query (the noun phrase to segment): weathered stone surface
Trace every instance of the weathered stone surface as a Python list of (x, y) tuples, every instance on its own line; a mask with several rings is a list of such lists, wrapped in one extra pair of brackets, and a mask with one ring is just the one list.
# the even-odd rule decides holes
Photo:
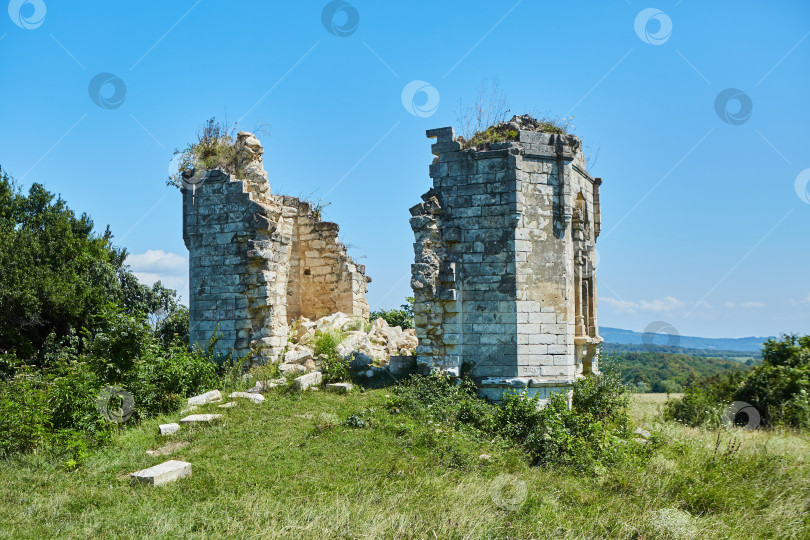
[(237, 402), (236, 401), (232, 401), (218, 406), (218, 408), (231, 408), (237, 406)]
[[(573, 135), (541, 132), (543, 124), (526, 115), (514, 117), (500, 128), (518, 133), (516, 139), (465, 150), (455, 143), (452, 129), (429, 130), (428, 137), (439, 137), (432, 150), (439, 156), (429, 169), (434, 185), (411, 210), (410, 222), (415, 237), (411, 284), (414, 291), (414, 322), (419, 343), (413, 347), (422, 368), (458, 375), (465, 364), (484, 395), (497, 400), (512, 379), (529, 377), (538, 384), (527, 389), (545, 396), (549, 392), (569, 389), (575, 378), (598, 371), (597, 345), (601, 342), (596, 318), (595, 243), (601, 229), (600, 181), (587, 174), (581, 140)], [(400, 339), (398, 332), (387, 333), (387, 353), (396, 355), (391, 345)], [(383, 325), (374, 327), (381, 334)]]
[(313, 354), (311, 350), (304, 348), (296, 351), (291, 351), (286, 354), (285, 353), (284, 362), (288, 364), (304, 364), (308, 360), (313, 360)]
[(257, 393), (277, 387), (285, 385), (288, 381), (284, 378), (278, 378), (265, 381), (257, 381), (254, 386), (247, 391), (250, 393)]
[(188, 399), (188, 406), (202, 405), (207, 403), (211, 403), (215, 402), (222, 401), (222, 396), (220, 390), (213, 390), (200, 395), (198, 395)]
[(192, 467), (191, 463), (181, 461), (171, 460), (161, 464), (139, 471), (135, 472), (130, 475), (132, 484), (147, 484), (157, 486), (165, 484), (182, 478), (191, 476), (192, 472)]
[(197, 414), (195, 415), (190, 415), (185, 417), (180, 420), (180, 423), (209, 423), (219, 419), (224, 416), (221, 414)]
[(346, 382), (341, 382), (337, 383), (330, 383), (325, 385), (325, 389), (337, 393), (346, 393), (350, 392), (353, 388), (353, 384)]
[(294, 384), (298, 389), (302, 390), (306, 390), (317, 385), (321, 383), (322, 379), (322, 373), (319, 371), (315, 371), (298, 377), (294, 380)]
[(247, 399), (257, 404), (265, 401), (265, 397), (261, 394), (245, 392), (230, 392), (230, 398), (240, 398)]
[(285, 364), (287, 363), (279, 365), (279, 370), (285, 375), (300, 373), (303, 373), (307, 371), (306, 367), (298, 364)]
[[(263, 165), (263, 147), (256, 137), (248, 132), (240, 132), (234, 147), (237, 160), (228, 170), (202, 170), (186, 180), (183, 190), (183, 237), (190, 254), (190, 331), (192, 343), (206, 344), (216, 328), (222, 335), (216, 346), (217, 352), (227, 353), (233, 350), (237, 356), (254, 353), (253, 363), (258, 364), (276, 361), (286, 346), (291, 322), (300, 317), (312, 319), (324, 313), (345, 312), (352, 318), (367, 320), (369, 311), (365, 296), (370, 279), (364, 275), (365, 268), (355, 263), (338, 240), (338, 225), (321, 221), (320, 211), (298, 198), (272, 194)], [(302, 338), (313, 328), (309, 321), (302, 321), (296, 332), (298, 338)]]
[(144, 453), (150, 456), (157, 456), (168, 455), (189, 445), (190, 443), (187, 441), (173, 441), (155, 450), (149, 450)]
[(160, 435), (168, 435), (176, 433), (182, 427), (177, 423), (171, 423), (167, 424), (163, 424), (158, 426)]

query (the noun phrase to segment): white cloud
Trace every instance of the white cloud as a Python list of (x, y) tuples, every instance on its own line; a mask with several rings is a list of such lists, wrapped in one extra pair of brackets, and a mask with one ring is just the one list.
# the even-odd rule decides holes
[(741, 307), (746, 308), (754, 308), (758, 309), (766, 307), (765, 303), (753, 301), (748, 301), (746, 302), (741, 303)]
[(165, 287), (177, 290), (182, 300), (186, 304), (188, 297), (188, 258), (176, 253), (166, 252), (159, 250), (148, 250), (144, 253), (128, 255), (126, 262), (130, 267), (134, 275), (143, 283), (150, 286), (159, 280)]

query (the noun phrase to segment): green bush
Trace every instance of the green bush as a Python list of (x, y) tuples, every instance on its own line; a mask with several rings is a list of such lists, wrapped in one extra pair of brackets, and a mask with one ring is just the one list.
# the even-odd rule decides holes
[(349, 376), (348, 367), (348, 360), (342, 358), (336, 349), (345, 336), (341, 332), (337, 331), (319, 332), (315, 336), (313, 351), (320, 364), (321, 371), (323, 374), (323, 382), (328, 383), (337, 382), (347, 380)]
[(500, 438), (510, 446), (521, 447), (536, 464), (569, 466), (580, 469), (592, 469), (596, 464), (616, 462), (632, 450), (627, 412), (627, 391), (617, 376), (608, 374), (580, 379), (574, 384), (572, 401), (574, 405), (569, 409), (567, 393), (554, 393), (542, 409), (537, 398), (523, 393), (507, 392), (500, 404), (492, 404), (478, 397), (475, 385), (470, 380), (455, 380), (440, 375), (414, 376), (395, 388), (389, 407), (397, 411), (406, 411), (416, 418), (431, 422), (448, 424), (457, 429), (471, 430), (484, 439)]
[(699, 386), (687, 389), (682, 399), (668, 402), (665, 412), (666, 417), (694, 426), (715, 426), (720, 424), (724, 412), (730, 403), (737, 401), (748, 403), (756, 409), (765, 425), (783, 425), (802, 427), (807, 425), (806, 396), (810, 389), (810, 336), (783, 335), (780, 340), (772, 339), (763, 344), (763, 362), (746, 373), (733, 373), (709, 379)]
[(403, 329), (408, 329), (413, 328), (413, 307), (414, 297), (406, 297), (406, 303), (401, 305), (399, 310), (379, 310), (371, 312), (369, 317), (371, 321), (381, 318), (385, 320), (389, 326), (399, 326)]
[(49, 435), (51, 428), (47, 399), (47, 387), (38, 373), (27, 370), (21, 370), (13, 377), (0, 381), (0, 456), (33, 451), (42, 445)]

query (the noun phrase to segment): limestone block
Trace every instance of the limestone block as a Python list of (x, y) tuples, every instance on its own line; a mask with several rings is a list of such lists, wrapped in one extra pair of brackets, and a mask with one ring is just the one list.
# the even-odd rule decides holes
[(198, 395), (188, 399), (188, 406), (204, 405), (202, 404), (217, 402), (222, 400), (222, 396), (220, 390), (213, 390), (200, 395)]
[(299, 376), (294, 380), (294, 384), (298, 389), (303, 390), (309, 389), (311, 387), (316, 386), (320, 384), (322, 380), (322, 373), (319, 371), (314, 371), (314, 372)]
[(176, 460), (171, 460), (161, 464), (139, 471), (130, 474), (132, 485), (141, 484), (146, 484), (156, 486), (162, 485), (182, 478), (191, 476), (192, 472), (192, 466), (190, 463)]
[(191, 415), (185, 417), (180, 420), (180, 423), (210, 423), (223, 417), (223, 414), (197, 414)]
[(158, 426), (160, 435), (168, 435), (176, 433), (180, 429), (180, 425), (177, 423), (170, 423), (168, 424), (162, 424)]
[(326, 390), (338, 393), (346, 393), (350, 392), (353, 388), (353, 384), (346, 382), (341, 382), (337, 383), (330, 383), (325, 385)]
[(301, 347), (301, 349), (293, 351), (286, 353), (284, 359), (284, 363), (291, 364), (304, 364), (308, 360), (312, 360), (313, 356), (313, 353), (310, 349)]
[(221, 405), (218, 405), (218, 408), (231, 408), (236, 406), (237, 404), (237, 402), (236, 401), (232, 401)]
[(279, 366), (279, 370), (285, 375), (300, 373), (305, 373), (307, 368), (299, 364), (290, 364), (284, 363)]
[(230, 398), (241, 398), (248, 399), (256, 404), (261, 403), (265, 401), (265, 397), (259, 393), (239, 392), (230, 392)]

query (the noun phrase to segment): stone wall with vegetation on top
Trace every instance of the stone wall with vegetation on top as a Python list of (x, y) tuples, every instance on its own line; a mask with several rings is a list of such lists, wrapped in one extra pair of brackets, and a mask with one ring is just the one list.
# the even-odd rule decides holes
[(427, 369), (458, 373), (467, 369), (484, 394), (498, 400), (505, 388), (528, 389), (529, 393), (545, 399), (551, 391), (568, 389), (577, 377), (596, 372), (599, 337), (596, 319), (595, 244), (601, 225), (599, 198), (600, 181), (587, 174), (580, 139), (572, 135), (536, 131), (526, 117), (517, 117), (503, 125), (504, 138), (464, 149), (451, 127), (428, 130), (427, 137), (438, 139), (431, 149), (436, 157), (429, 167), (434, 186), (422, 197), (423, 201), (409, 210), (416, 241), (411, 283), (414, 290), (414, 322), (419, 340), (418, 361)]
[(272, 194), (262, 161), (263, 147), (251, 133), (240, 132), (235, 143), (236, 157), (235, 175), (223, 169), (199, 170), (187, 173), (183, 181), (183, 235), (189, 254), (191, 342), (205, 346), (216, 329), (223, 335), (217, 344), (217, 351), (242, 356), (251, 352), (254, 363), (276, 360), (287, 343), (290, 322), (298, 317), (318, 318), (338, 311), (367, 320), (369, 311), (365, 296), (370, 279), (364, 275), (366, 269), (353, 261), (337, 238), (339, 229), (336, 223), (322, 221), (309, 203), (293, 197)]

